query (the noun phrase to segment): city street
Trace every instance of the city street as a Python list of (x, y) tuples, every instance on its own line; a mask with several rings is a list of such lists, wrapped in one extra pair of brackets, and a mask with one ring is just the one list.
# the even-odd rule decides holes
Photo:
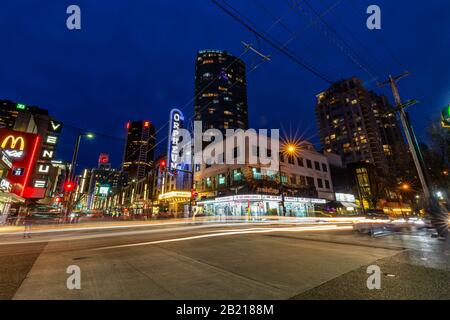
[[(35, 229), (31, 238), (24, 239), (20, 230), (0, 233), (0, 299), (450, 299), (450, 247), (448, 242), (435, 240), (427, 230), (383, 234), (374, 237), (353, 232), (351, 223), (344, 221), (289, 220), (236, 221), (169, 220), (158, 223), (109, 224), (99, 223), (94, 226), (74, 226), (69, 229)], [(366, 283), (368, 276), (366, 269), (370, 264), (381, 267), (381, 290), (368, 290)], [(79, 266), (81, 271), (81, 290), (68, 290), (66, 284), (69, 275), (66, 271), (70, 265)]]

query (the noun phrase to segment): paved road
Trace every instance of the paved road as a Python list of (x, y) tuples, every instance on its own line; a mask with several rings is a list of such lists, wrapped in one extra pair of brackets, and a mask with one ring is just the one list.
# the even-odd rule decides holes
[[(450, 299), (450, 247), (448, 243), (432, 239), (427, 232), (387, 235), (375, 238), (354, 233), (348, 223), (299, 224), (287, 221), (280, 223), (272, 222), (263, 223), (187, 223), (129, 226), (119, 228), (66, 230), (59, 232), (40, 231), (27, 240), (14, 233), (0, 235), (0, 299), (331, 299), (404, 299), (427, 298)], [(367, 290), (367, 265), (379, 264), (382, 274), (382, 290)], [(69, 275), (65, 272), (71, 264), (81, 268), (81, 290), (68, 290), (66, 284)]]

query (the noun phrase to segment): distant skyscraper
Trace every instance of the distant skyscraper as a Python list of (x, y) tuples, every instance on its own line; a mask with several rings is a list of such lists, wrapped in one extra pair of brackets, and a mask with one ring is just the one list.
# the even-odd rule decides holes
[(389, 103), (386, 98), (366, 89), (358, 78), (352, 78), (334, 83), (331, 87), (317, 96), (316, 116), (320, 133), (320, 138), (325, 151), (340, 154), (345, 164), (364, 161), (374, 164), (379, 173), (399, 177), (409, 168), (409, 156), (394, 109)]
[(195, 104), (194, 108), (195, 116), (195, 120), (203, 122), (203, 129), (215, 128), (220, 130), (229, 129), (248, 129), (246, 69), (243, 61), (229, 54), (225, 51), (211, 50), (203, 50), (198, 52), (196, 61), (195, 88)]
[(155, 127), (149, 121), (143, 120), (145, 121), (135, 121), (127, 123), (127, 137), (124, 157), (123, 166), (123, 170), (128, 173), (129, 179), (141, 179), (149, 172), (153, 164), (154, 156), (154, 150), (156, 141), (155, 132)]

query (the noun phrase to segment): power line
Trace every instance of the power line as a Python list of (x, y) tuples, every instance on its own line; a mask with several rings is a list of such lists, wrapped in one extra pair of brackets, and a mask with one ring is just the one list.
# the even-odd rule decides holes
[[(235, 14), (229, 10), (217, 1), (215, 0), (210, 0), (218, 7), (252, 32), (262, 39), (267, 43), (282, 53), (293, 61), (300, 66), (316, 76), (326, 82), (332, 84), (333, 82), (320, 72), (295, 56), (288, 51), (278, 45), (272, 40), (253, 28), (249, 23), (245, 22)], [(233, 11), (238, 12), (235, 8)], [(228, 7), (232, 7), (228, 4), (227, 5)]]
[[(297, 37), (300, 32), (296, 32), (290, 31), (292, 35), (292, 37), (283, 44), (282, 45), (283, 49), (284, 48)], [(327, 14), (338, 4), (343, 0), (338, 0), (337, 2), (328, 8), (323, 12), (321, 16), (325, 16)], [(251, 73), (263, 63), (259, 63), (259, 64), (251, 68), (251, 69), (248, 73), (247, 71), (247, 76)], [(207, 105), (203, 106), (200, 110), (203, 110), (208, 107), (213, 103), (211, 102), (210, 101)], [(304, 31), (308, 29), (312, 24), (312, 23), (306, 27), (304, 30), (300, 30), (300, 31)], [(230, 88), (234, 86), (235, 85), (237, 81), (235, 81)], [(263, 58), (263, 62), (268, 60), (267, 58)], [(279, 21), (282, 21), (278, 18), (275, 24)], [(219, 96), (221, 96), (225, 92), (221, 92)], [(193, 116), (189, 119), (192, 120)], [(272, 28), (274, 25), (273, 23)]]
[[(318, 30), (325, 34), (330, 39), (332, 43), (340, 49), (343, 53), (349, 57), (351, 61), (359, 68), (369, 75), (370, 79), (375, 79), (379, 77), (375, 75), (377, 72), (350, 46), (334, 29), (331, 25), (327, 23), (325, 19), (322, 18), (314, 8), (307, 0), (303, 0), (303, 1), (309, 9), (322, 23), (330, 31), (328, 32), (323, 29), (317, 24)], [(297, 9), (296, 13), (297, 12), (301, 12), (310, 19), (312, 19), (307, 12), (307, 11), (302, 8), (297, 0), (294, 0), (293, 10)], [(351, 53), (347, 51), (350, 49)], [(339, 40), (343, 45), (338, 42)], [(368, 68), (363, 65), (364, 63)], [(358, 59), (354, 58), (357, 57)]]
[(111, 139), (117, 140), (121, 140), (122, 141), (126, 139), (108, 134), (90, 130), (82, 128), (72, 125), (64, 123), (63, 124), (63, 128), (69, 128), (74, 130), (78, 132), (79, 133), (91, 133), (95, 136), (100, 136)]
[[(361, 47), (365, 52), (368, 55), (370, 55), (370, 50), (356, 35), (340, 18), (335, 12), (331, 12), (331, 13), (339, 24), (340, 24)], [(383, 65), (376, 57), (372, 56), (374, 62), (378, 63), (379, 65)], [(327, 5), (326, 4), (324, 0), (320, 0), (320, 1), (323, 5)]]

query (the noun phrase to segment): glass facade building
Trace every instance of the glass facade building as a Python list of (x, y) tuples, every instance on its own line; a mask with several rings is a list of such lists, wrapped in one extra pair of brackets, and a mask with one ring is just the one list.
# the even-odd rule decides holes
[(196, 61), (195, 76), (195, 104), (194, 109), (196, 121), (203, 121), (203, 131), (212, 128), (218, 129), (223, 131), (227, 129), (248, 129), (248, 123), (246, 69), (242, 60), (229, 54), (225, 51), (211, 50), (203, 50), (198, 52)]

